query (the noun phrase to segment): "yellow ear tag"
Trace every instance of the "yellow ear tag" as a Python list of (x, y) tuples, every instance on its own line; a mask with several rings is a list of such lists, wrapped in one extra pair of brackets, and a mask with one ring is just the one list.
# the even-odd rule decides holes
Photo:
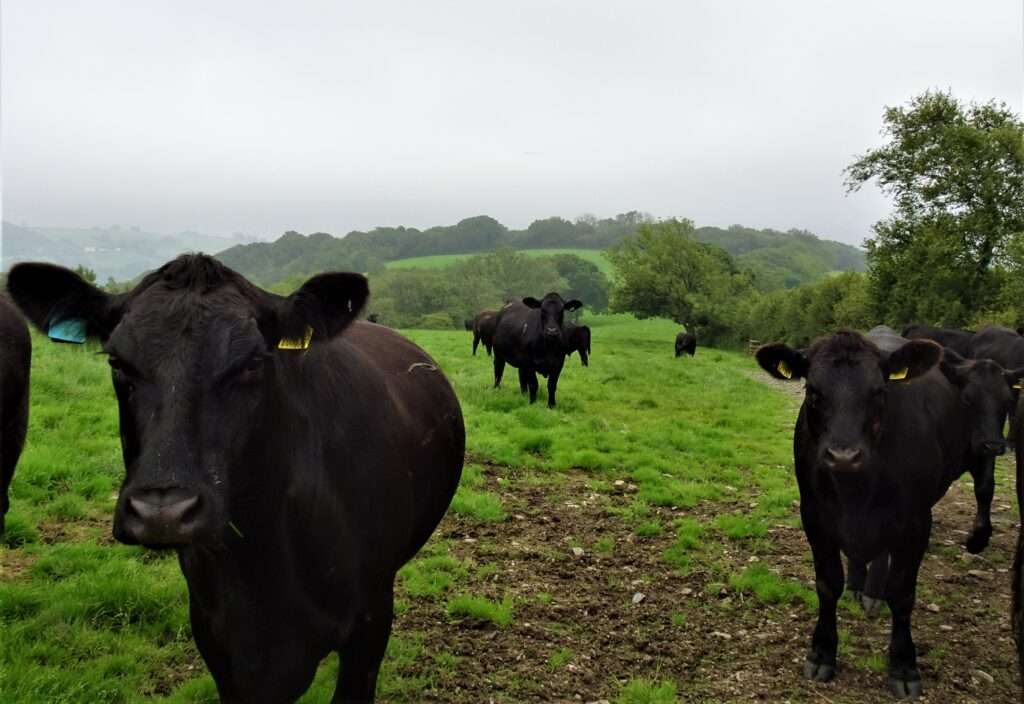
[(903, 380), (907, 378), (909, 369), (905, 367), (900, 370), (889, 374), (889, 380)]
[(1012, 386), (1013, 389), (1021, 390), (1024, 386), (1022, 383), (1017, 383)]
[(278, 349), (287, 350), (307, 350), (310, 345), (311, 339), (313, 335), (313, 330), (310, 326), (306, 326), (305, 335), (301, 338), (282, 338), (279, 342)]
[(791, 370), (784, 360), (780, 360), (777, 364), (777, 369), (778, 373), (787, 379), (792, 379), (793, 374)]

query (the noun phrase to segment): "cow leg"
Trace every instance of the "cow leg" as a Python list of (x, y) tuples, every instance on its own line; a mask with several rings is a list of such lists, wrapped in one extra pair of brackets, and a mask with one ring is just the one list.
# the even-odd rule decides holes
[(976, 498), (976, 516), (972, 532), (966, 542), (966, 548), (971, 553), (977, 554), (984, 550), (988, 545), (993, 531), (991, 521), (990, 513), (994, 492), (994, 470), (995, 460), (994, 456), (987, 455), (972, 459), (970, 470), (974, 483), (974, 490)]
[(529, 380), (527, 372), (523, 367), (518, 369), (519, 376), (520, 390), (522, 394), (526, 394), (529, 390)]
[(883, 552), (868, 564), (867, 569), (866, 582), (860, 600), (861, 605), (866, 615), (870, 618), (876, 618), (880, 613), (886, 597), (886, 587), (888, 582), (890, 563), (890, 557), (888, 552)]
[(485, 342), (484, 344), (486, 351), (487, 355), (490, 356), (492, 355), (492, 345), (489, 343)]
[(531, 405), (536, 401), (539, 385), (536, 373), (533, 369), (527, 370), (527, 377), (530, 400)]
[(393, 622), (393, 589), (383, 589), (384, 593), (368, 611), (354, 629), (340, 652), (341, 663), (335, 692), (331, 704), (336, 704), (374, 701), (379, 670), (384, 657)]
[(505, 364), (505, 360), (497, 353), (494, 354), (494, 388), (499, 388), (503, 375)]
[(556, 405), (556, 395), (557, 385), (560, 373), (560, 370), (555, 370), (549, 375), (547, 383), (548, 393), (548, 407), (553, 409)]
[(480, 341), (479, 335), (474, 331), (473, 338), (472, 349), (472, 353), (474, 357), (477, 351), (478, 345)]
[(923, 530), (918, 530), (907, 536), (905, 544), (892, 552), (892, 562), (886, 592), (886, 596), (892, 615), (892, 628), (889, 652), (888, 674), (890, 687), (898, 698), (915, 698), (922, 693), (921, 676), (916, 663), (916, 651), (911, 632), (911, 616), (915, 601), (917, 575), (927, 546), (931, 523), (930, 514)]
[(848, 565), (846, 581), (846, 588), (851, 594), (855, 601), (860, 603), (867, 575), (867, 565), (861, 561), (850, 558), (848, 561)]
[(803, 673), (806, 678), (821, 682), (832, 680), (835, 673), (838, 642), (837, 621), (837, 605), (843, 590), (843, 567), (839, 548), (831, 541), (819, 535), (813, 541), (810, 534), (819, 532), (812, 528), (808, 535), (812, 550), (816, 579), (816, 589), (819, 600), (818, 618), (812, 638), (811, 648), (804, 665)]

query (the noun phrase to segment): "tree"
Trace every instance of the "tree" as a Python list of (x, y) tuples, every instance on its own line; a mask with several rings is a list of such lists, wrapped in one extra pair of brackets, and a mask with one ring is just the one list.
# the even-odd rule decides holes
[(95, 271), (83, 265), (79, 265), (74, 270), (74, 272), (87, 282), (91, 284), (96, 284), (97, 276)]
[(575, 255), (569, 254), (563, 254), (551, 257), (559, 274), (566, 281), (566, 288), (560, 292), (564, 299), (577, 299), (583, 302), (586, 309), (596, 312), (601, 312), (607, 309), (610, 285), (607, 276), (593, 263)]
[(990, 305), (997, 296), (1000, 277), (995, 269), (1007, 253), (1011, 238), (1024, 230), (1024, 122), (1003, 103), (963, 104), (947, 92), (926, 92), (905, 106), (885, 108), (882, 132), (888, 143), (861, 156), (845, 170), (848, 191), (855, 191), (873, 179), (885, 194), (893, 198), (896, 212), (874, 226), (874, 236), (867, 243), (872, 302), (877, 314), (886, 321), (900, 324), (915, 321), (963, 326), (976, 313)]
[(674, 219), (656, 223), (639, 224), (636, 234), (608, 251), (608, 257), (617, 271), (611, 298), (611, 310), (631, 312), (640, 317), (662, 316), (676, 320), (703, 338), (714, 341), (730, 337), (738, 327), (739, 308), (737, 301), (753, 292), (750, 274), (737, 269), (730, 255), (719, 247), (697, 242), (692, 221)]

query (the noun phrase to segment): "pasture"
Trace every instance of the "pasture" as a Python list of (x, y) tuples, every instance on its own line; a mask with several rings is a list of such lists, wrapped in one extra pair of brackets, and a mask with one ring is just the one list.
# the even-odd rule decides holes
[[(490, 358), (470, 356), (471, 336), (464, 331), (408, 331), (408, 335), (436, 357), (458, 392), (467, 424), (467, 466), (452, 508), (428, 546), (399, 575), (395, 626), (378, 691), (381, 702), (440, 702), (608, 701), (629, 704), (753, 701), (884, 702), (888, 619), (868, 620), (847, 596), (840, 611), (840, 670), (833, 684), (815, 685), (799, 678), (816, 605), (810, 556), (799, 522), (790, 443), (801, 386), (770, 382), (745, 355), (699, 347), (695, 358), (673, 358), (674, 323), (619, 316), (584, 316), (593, 331), (593, 356), (586, 370), (571, 356), (560, 379), (557, 410), (527, 403), (508, 370), (502, 390), (492, 390)], [(0, 548), (0, 702), (215, 702), (215, 689), (191, 640), (185, 584), (173, 555), (113, 544), (110, 521), (122, 471), (116, 409), (105, 358), (92, 347), (60, 346), (35, 338), (29, 441), (12, 487), (8, 531)], [(960, 546), (974, 513), (969, 477), (960, 480), (936, 509), (930, 550), (922, 567), (914, 625), (928, 702), (1011, 702), (1020, 698), (1009, 624), (1009, 570), (1017, 520), (1010, 455), (998, 463), (992, 546), (978, 557)], [(329, 659), (303, 702), (328, 702), (337, 664)]]
[[(516, 250), (521, 254), (533, 257), (541, 257), (568, 254), (574, 255), (594, 264), (606, 275), (610, 277), (614, 274), (611, 265), (602, 250), (573, 248), (552, 248), (550, 249), (530, 249)], [(438, 269), (447, 267), (456, 262), (484, 252), (476, 253), (431, 255), (394, 260), (387, 262), (386, 268), (415, 268)]]

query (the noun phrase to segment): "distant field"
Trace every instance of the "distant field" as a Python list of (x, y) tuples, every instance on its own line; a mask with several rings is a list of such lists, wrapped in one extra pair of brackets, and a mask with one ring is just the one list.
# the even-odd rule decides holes
[[(459, 396), (467, 426), (467, 465), (453, 505), (429, 545), (401, 572), (396, 587), (396, 622), (379, 683), (379, 700), (391, 704), (461, 704), (565, 701), (661, 704), (752, 701), (857, 704), (886, 701), (884, 657), (889, 620), (871, 621), (846, 597), (839, 612), (841, 673), (831, 685), (810, 684), (799, 676), (817, 604), (810, 555), (800, 525), (790, 440), (802, 385), (769, 382), (748, 355), (699, 347), (694, 359), (673, 357), (674, 322), (584, 314), (594, 333), (590, 367), (570, 357), (560, 381), (556, 411), (539, 402), (531, 406), (519, 392), (516, 370), (507, 368), (502, 388), (493, 390), (491, 358), (471, 355), (471, 336), (463, 331), (405, 331), (437, 359)], [(193, 642), (187, 613), (188, 593), (174, 554), (118, 545), (111, 538), (111, 517), (123, 469), (109, 368), (93, 346), (54, 345), (36, 336), (28, 445), (12, 486), (8, 533), (0, 543), (0, 703), (93, 702), (215, 704), (217, 693)], [(1018, 678), (1007, 618), (1016, 508), (1013, 501), (1012, 456), (999, 459), (992, 546), (981, 557), (967, 556), (960, 542), (973, 517), (970, 481), (959, 481), (936, 509), (931, 546), (919, 579), (914, 624), (929, 702), (1018, 702)], [(328, 704), (335, 680), (337, 657), (327, 659), (302, 704)]]
[[(612, 276), (612, 269), (610, 263), (606, 258), (601, 250), (576, 249), (572, 248), (556, 248), (554, 249), (535, 249), (517, 250), (524, 254), (535, 257), (552, 256), (560, 254), (572, 254), (595, 264), (608, 276)], [(459, 260), (465, 259), (480, 253), (434, 255), (396, 260), (387, 263), (385, 268), (417, 268), (434, 269), (447, 267)]]

